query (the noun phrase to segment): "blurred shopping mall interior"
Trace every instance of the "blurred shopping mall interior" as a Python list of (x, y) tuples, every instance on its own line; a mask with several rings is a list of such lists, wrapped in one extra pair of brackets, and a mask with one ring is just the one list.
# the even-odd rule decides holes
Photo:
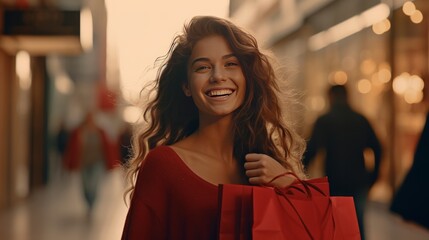
[[(79, 190), (79, 174), (64, 169), (60, 133), (69, 132), (78, 126), (89, 112), (94, 114), (96, 123), (105, 131), (110, 142), (120, 142), (133, 124), (141, 120), (140, 104), (146, 95), (142, 88), (156, 75), (157, 58), (167, 53), (170, 42), (186, 21), (196, 15), (213, 15), (228, 18), (254, 34), (261, 46), (275, 56), (288, 82), (299, 94), (300, 106), (283, 106), (287, 117), (296, 123), (303, 137), (308, 137), (315, 119), (327, 109), (326, 89), (332, 84), (348, 84), (352, 106), (369, 119), (381, 141), (384, 152), (378, 180), (370, 192), (366, 220), (368, 240), (397, 239), (429, 239), (429, 230), (414, 222), (406, 221), (389, 210), (389, 205), (413, 163), (414, 152), (429, 108), (429, 0), (218, 0), (214, 1), (194, 0), (119, 1), (113, 0), (0, 0), (0, 239), (11, 240), (90, 239), (119, 239), (127, 209), (123, 196), (127, 183), (121, 166), (105, 172), (92, 218), (87, 218), (82, 194)], [(323, 176), (321, 156), (308, 170), (312, 177)], [(365, 166), (373, 167), (373, 160), (369, 152)]]

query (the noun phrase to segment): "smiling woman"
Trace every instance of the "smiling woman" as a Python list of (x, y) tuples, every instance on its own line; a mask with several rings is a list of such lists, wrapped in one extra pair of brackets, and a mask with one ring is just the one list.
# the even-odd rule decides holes
[(186, 95), (191, 96), (200, 113), (199, 116), (200, 125), (204, 125), (208, 116), (221, 116), (230, 115), (232, 118), (232, 113), (242, 104), (246, 90), (246, 84), (242, 69), (239, 61), (233, 53), (224, 37), (218, 35), (214, 35), (202, 39), (195, 44), (189, 61), (191, 62), (188, 71), (188, 80), (183, 86)]
[(204, 16), (194, 18), (186, 25), (183, 32), (174, 39), (155, 80), (154, 88), (155, 96), (146, 106), (144, 113), (145, 122), (135, 128), (133, 147), (134, 155), (128, 166), (131, 185), (131, 202), (123, 233), (123, 239), (216, 239), (218, 220), (218, 185), (227, 183), (283, 187), (288, 185), (294, 180), (284, 175), (287, 170), (303, 177), (303, 170), (300, 162), (305, 143), (283, 119), (278, 97), (279, 89), (276, 83), (276, 74), (267, 56), (260, 51), (255, 38), (227, 20), (215, 17)]

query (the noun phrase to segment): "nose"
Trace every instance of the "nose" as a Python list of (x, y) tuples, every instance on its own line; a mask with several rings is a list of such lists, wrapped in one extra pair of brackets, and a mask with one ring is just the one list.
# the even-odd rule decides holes
[(220, 82), (222, 82), (226, 80), (226, 76), (224, 70), (221, 68), (214, 68), (211, 75), (210, 81), (215, 83)]

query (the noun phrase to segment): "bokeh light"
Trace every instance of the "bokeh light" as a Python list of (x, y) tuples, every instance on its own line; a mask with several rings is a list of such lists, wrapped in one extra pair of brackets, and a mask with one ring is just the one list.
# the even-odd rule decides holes
[(367, 79), (362, 79), (360, 80), (359, 80), (357, 85), (358, 89), (359, 92), (363, 94), (366, 94), (370, 92), (372, 88), (372, 86), (371, 81), (370, 81)]
[(404, 3), (402, 9), (404, 13), (405, 14), (409, 16), (411, 16), (414, 12), (416, 9), (415, 4), (413, 2), (409, 1), (408, 1)]
[(421, 11), (417, 10), (410, 16), (411, 21), (416, 24), (421, 23), (423, 20), (423, 15)]
[(410, 75), (409, 73), (405, 72), (397, 76), (393, 81), (393, 89), (395, 93), (403, 97), (406, 103), (412, 104), (421, 102), (423, 99), (424, 80), (419, 76), (417, 75)]

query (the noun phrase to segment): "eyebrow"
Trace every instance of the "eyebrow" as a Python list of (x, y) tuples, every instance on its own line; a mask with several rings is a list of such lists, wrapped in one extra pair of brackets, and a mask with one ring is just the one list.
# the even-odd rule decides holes
[[(192, 61), (190, 66), (193, 66), (196, 62), (203, 61), (210, 61), (210, 59), (205, 57), (200, 57), (202, 58), (197, 58)], [(237, 56), (233, 53), (229, 54), (222, 56), (222, 60), (223, 58), (224, 60), (232, 57), (236, 57)]]

